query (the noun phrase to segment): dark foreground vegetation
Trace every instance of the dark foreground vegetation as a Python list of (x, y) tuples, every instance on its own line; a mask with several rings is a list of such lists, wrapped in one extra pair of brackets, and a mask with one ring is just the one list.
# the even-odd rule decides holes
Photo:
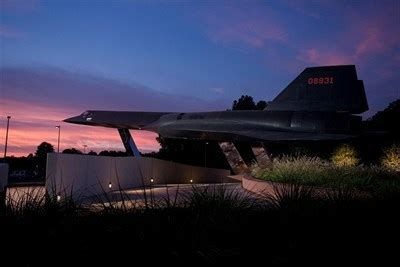
[(0, 209), (0, 226), (3, 258), (11, 259), (13, 266), (86, 266), (127, 264), (132, 267), (137, 264), (188, 265), (223, 264), (238, 264), (262, 266), (292, 264), (315, 264), (319, 266), (357, 264), (376, 264), (383, 265), (397, 260), (399, 233), (399, 203), (400, 197), (396, 195), (358, 199), (349, 191), (333, 193), (324, 199), (312, 199), (312, 188), (305, 189), (296, 185), (291, 185), (278, 191), (276, 197), (267, 197), (257, 200), (253, 197), (221, 189), (211, 190), (195, 188), (178, 206), (173, 200), (164, 202), (156, 206), (149, 204), (141, 209), (116, 208), (105, 205), (99, 210), (91, 210), (70, 201), (58, 202), (54, 199), (47, 197), (46, 202), (37, 201), (29, 205), (2, 205)]

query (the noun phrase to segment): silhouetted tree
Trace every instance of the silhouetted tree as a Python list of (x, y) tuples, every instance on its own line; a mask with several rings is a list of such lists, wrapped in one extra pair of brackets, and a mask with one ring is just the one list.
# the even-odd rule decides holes
[(267, 106), (267, 102), (263, 100), (260, 100), (256, 105), (256, 109), (259, 110), (264, 110)]
[(81, 151), (75, 148), (69, 148), (64, 150), (61, 152), (64, 154), (83, 154)]
[(233, 104), (232, 105), (232, 110), (262, 110), (266, 108), (267, 104), (267, 102), (263, 100), (258, 101), (256, 105), (253, 97), (246, 95), (242, 95), (238, 100), (234, 100)]
[(377, 112), (374, 116), (365, 121), (365, 125), (368, 130), (387, 131), (395, 134), (399, 139), (400, 131), (400, 125), (399, 121), (400, 115), (400, 99), (398, 99), (390, 103), (388, 107), (382, 111)]
[(254, 101), (253, 97), (246, 95), (242, 95), (238, 100), (234, 100), (233, 104), (232, 105), (232, 110), (256, 110), (256, 105)]
[(115, 151), (111, 150), (109, 151), (105, 150), (103, 151), (102, 151), (97, 155), (101, 156), (105, 156), (118, 157), (122, 157), (127, 156), (127, 153), (122, 151)]
[(96, 152), (91, 150), (91, 151), (86, 154), (90, 155), (97, 155), (97, 153)]
[(42, 142), (37, 148), (36, 152), (35, 153), (35, 157), (37, 173), (39, 177), (44, 177), (45, 175), (47, 159), (47, 154), (50, 153), (54, 152), (54, 146), (49, 143), (45, 142)]

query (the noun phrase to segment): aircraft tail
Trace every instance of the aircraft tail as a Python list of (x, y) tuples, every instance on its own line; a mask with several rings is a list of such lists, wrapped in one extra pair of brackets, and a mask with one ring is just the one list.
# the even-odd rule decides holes
[(358, 80), (355, 65), (341, 65), (339, 66), (333, 66), (313, 67), (307, 68), (295, 79), (267, 106), (265, 110), (296, 111), (315, 111), (338, 112), (346, 112), (352, 114), (359, 114), (368, 110), (368, 105), (362, 80)]

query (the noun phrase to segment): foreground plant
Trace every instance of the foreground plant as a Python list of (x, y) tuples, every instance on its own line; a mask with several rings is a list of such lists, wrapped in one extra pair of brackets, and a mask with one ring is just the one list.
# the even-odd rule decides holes
[(350, 189), (355, 189), (363, 191), (367, 191), (375, 194), (388, 193), (393, 194), (400, 193), (400, 180), (399, 173), (390, 170), (379, 166), (365, 166), (361, 165), (355, 166), (338, 166), (334, 164), (316, 157), (299, 156), (295, 157), (283, 156), (283, 157), (274, 159), (272, 168), (262, 169), (254, 165), (252, 169), (252, 175), (256, 178), (281, 183), (291, 183), (326, 188), (334, 188), (343, 190)]
[(334, 151), (332, 155), (331, 160), (335, 166), (342, 167), (352, 167), (358, 165), (360, 161), (358, 157), (358, 154), (356, 150), (351, 146), (347, 144), (344, 144), (339, 147)]
[(396, 172), (400, 172), (400, 145), (394, 144), (393, 145), (385, 150), (384, 155), (381, 161), (382, 166), (383, 166), (388, 169)]

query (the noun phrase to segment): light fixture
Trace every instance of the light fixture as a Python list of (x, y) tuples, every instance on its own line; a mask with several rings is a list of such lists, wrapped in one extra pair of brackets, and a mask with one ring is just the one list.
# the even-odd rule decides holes
[(57, 197), (56, 198), (58, 203), (61, 199), (61, 195), (59, 194), (57, 194)]
[(193, 183), (193, 179), (190, 179), (190, 183)]
[(109, 182), (108, 186), (111, 190), (112, 186), (112, 184), (113, 183)]
[(151, 177), (150, 182), (153, 183), (154, 181), (153, 177), (152, 179)]

